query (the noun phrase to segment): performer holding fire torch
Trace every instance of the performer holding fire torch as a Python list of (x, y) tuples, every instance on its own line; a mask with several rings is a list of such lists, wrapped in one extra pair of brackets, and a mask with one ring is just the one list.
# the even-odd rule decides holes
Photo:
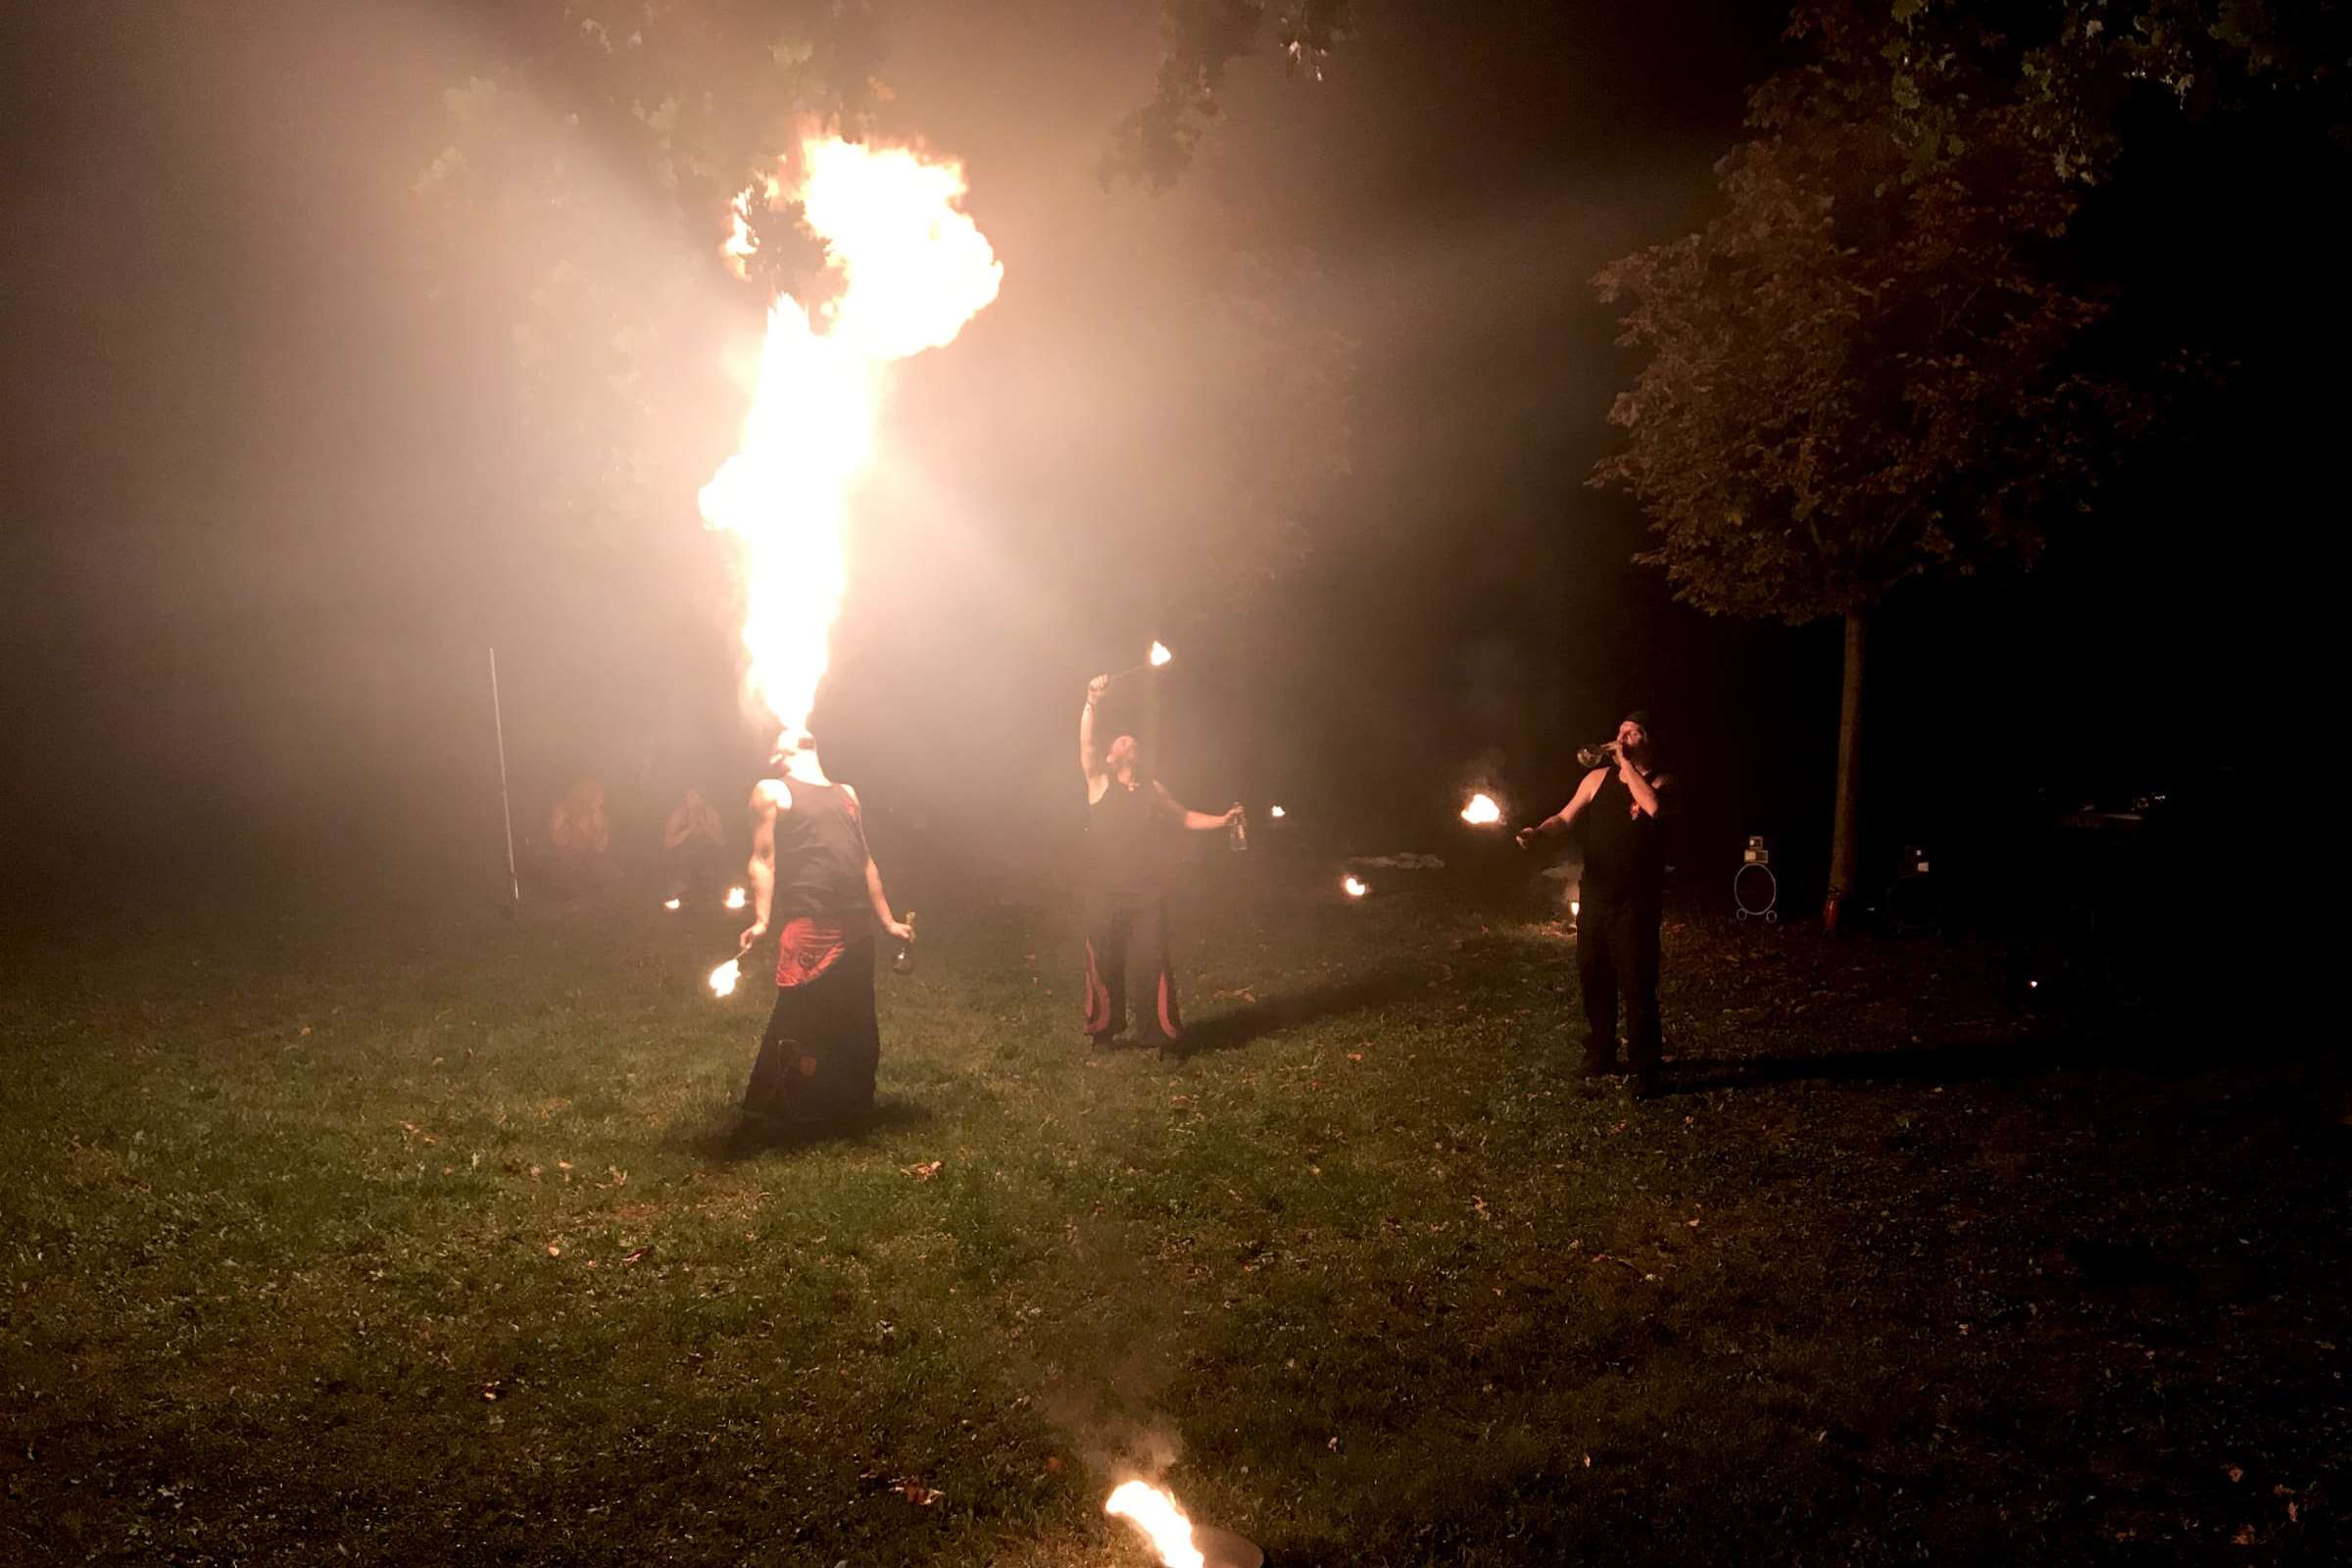
[(1156, 1040), (1162, 1054), (1174, 1052), (1182, 1038), (1181, 1010), (1169, 955), (1165, 896), (1165, 835), (1176, 828), (1194, 831), (1230, 830), (1243, 816), (1239, 803), (1220, 815), (1195, 811), (1182, 805), (1145, 769), (1134, 735), (1119, 734), (1104, 753), (1097, 750), (1094, 729), (1098, 705), (1112, 679), (1100, 674), (1089, 683), (1079, 728), (1080, 760), (1089, 799), (1085, 1032), (1096, 1048), (1124, 1031), (1127, 1020), (1127, 982), (1130, 970), (1152, 989), (1152, 1004), (1138, 1009), (1145, 1038)]
[(777, 999), (744, 1098), (744, 1112), (757, 1123), (803, 1127), (870, 1111), (880, 1046), (874, 995), (875, 939), (878, 930), (904, 945), (913, 940), (912, 926), (895, 919), (863, 833), (859, 804), (854, 790), (826, 779), (810, 737), (797, 727), (780, 734), (771, 762), (783, 776), (761, 780), (753, 793), (754, 845), (749, 865), (757, 918), (742, 934), (737, 956), (745, 955), (778, 921)]
[(1635, 1095), (1644, 1099), (1659, 1093), (1662, 1039), (1657, 1006), (1663, 869), (1660, 817), (1672, 789), (1672, 779), (1656, 767), (1647, 711), (1638, 710), (1626, 716), (1570, 801), (1552, 815), (1516, 835), (1521, 848), (1585, 821), (1585, 857), (1578, 916), (1578, 972), (1588, 1028), (1582, 1072), (1592, 1078), (1616, 1072), (1616, 1025), (1622, 993)]

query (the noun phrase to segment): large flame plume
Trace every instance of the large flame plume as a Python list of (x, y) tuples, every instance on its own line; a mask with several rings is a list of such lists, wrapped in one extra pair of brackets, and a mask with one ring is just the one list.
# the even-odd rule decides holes
[(724, 253), (740, 276), (758, 245), (749, 221), (753, 201), (799, 203), (803, 224), (824, 244), (841, 291), (814, 312), (786, 293), (771, 308), (756, 389), (738, 451), (700, 493), (706, 524), (734, 536), (743, 605), (748, 697), (776, 727), (803, 729), (829, 661), (829, 639), (846, 584), (846, 542), (851, 487), (872, 451), (882, 396), (892, 363), (946, 344), (998, 294), (1004, 270), (971, 218), (956, 209), (967, 189), (959, 163), (927, 160), (913, 151), (812, 135), (805, 139), (793, 176), (766, 176), (737, 197)]
[(1204, 1568), (1205, 1555), (1196, 1546), (1191, 1522), (1176, 1505), (1172, 1495), (1140, 1480), (1131, 1480), (1118, 1486), (1105, 1501), (1105, 1513), (1126, 1518), (1150, 1539), (1164, 1568)]

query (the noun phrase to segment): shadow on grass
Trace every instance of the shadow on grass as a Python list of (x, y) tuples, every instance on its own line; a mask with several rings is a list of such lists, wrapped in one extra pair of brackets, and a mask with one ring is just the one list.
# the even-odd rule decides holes
[(1906, 1084), (1958, 1084), (2124, 1066), (2154, 1072), (2208, 1070), (2219, 1064), (2215, 1055), (2185, 1036), (2154, 1036), (2112, 1030), (1887, 1049), (1840, 1049), (1812, 1054), (1735, 1059), (1685, 1058), (1667, 1076), (1670, 1091), (1764, 1087), (1801, 1081)]
[(1269, 1036), (1325, 1019), (1391, 1004), (1422, 993), (1429, 975), (1423, 970), (1389, 969), (1362, 978), (1320, 986), (1297, 994), (1260, 1001), (1189, 1024), (1179, 1054), (1185, 1056), (1239, 1049)]
[(865, 1115), (821, 1123), (795, 1125), (746, 1117), (734, 1107), (685, 1134), (677, 1142), (715, 1164), (725, 1165), (772, 1155), (785, 1155), (840, 1145), (858, 1145), (892, 1131), (927, 1125), (937, 1120), (935, 1112), (918, 1102), (894, 1098), (878, 1101), (873, 1110)]

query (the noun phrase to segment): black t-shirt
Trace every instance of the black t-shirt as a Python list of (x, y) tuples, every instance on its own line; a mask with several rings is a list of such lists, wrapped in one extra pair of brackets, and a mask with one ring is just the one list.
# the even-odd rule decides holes
[(1140, 782), (1130, 788), (1113, 776), (1100, 799), (1090, 803), (1087, 834), (1089, 869), (1095, 893), (1119, 898), (1150, 898), (1159, 894), (1163, 881), (1164, 809), (1152, 783)]
[(772, 918), (779, 924), (800, 917), (838, 919), (871, 908), (864, 871), (868, 854), (858, 809), (843, 786), (791, 779), (785, 782), (791, 798), (790, 809), (778, 811), (776, 826), (776, 884)]
[(1653, 901), (1662, 895), (1663, 846), (1660, 822), (1649, 814), (1636, 810), (1632, 794), (1619, 772), (1612, 767), (1584, 812), (1585, 857), (1580, 897), (1585, 902), (1637, 899)]

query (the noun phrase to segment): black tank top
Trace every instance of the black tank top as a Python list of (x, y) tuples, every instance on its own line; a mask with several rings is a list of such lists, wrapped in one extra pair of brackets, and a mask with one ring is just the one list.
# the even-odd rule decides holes
[(1129, 789), (1113, 777), (1099, 800), (1090, 803), (1087, 835), (1091, 874), (1096, 892), (1116, 897), (1148, 897), (1158, 893), (1160, 880), (1158, 808), (1152, 786), (1146, 782)]
[(1612, 767), (1585, 812), (1585, 858), (1580, 895), (1584, 901), (1656, 899), (1662, 894), (1663, 847), (1658, 819), (1633, 810), (1633, 796), (1619, 773)]
[(775, 892), (771, 918), (779, 924), (799, 917), (817, 917), (838, 920), (871, 908), (864, 875), (868, 853), (858, 810), (843, 786), (785, 779), (792, 806), (776, 815)]

